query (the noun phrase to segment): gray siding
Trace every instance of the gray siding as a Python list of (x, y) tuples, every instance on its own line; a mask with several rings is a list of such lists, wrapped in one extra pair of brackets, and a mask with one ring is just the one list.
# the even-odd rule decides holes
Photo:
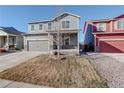
[[(47, 31), (54, 31), (59, 30), (57, 29), (68, 31), (66, 32), (73, 30), (74, 32), (74, 30), (78, 32), (74, 33), (72, 31), (72, 34), (67, 37), (70, 37), (70, 45), (78, 45), (78, 38), (79, 22), (79, 17), (73, 16), (74, 15), (69, 15), (65, 17), (56, 22), (57, 21), (52, 21), (51, 24), (52, 24), (51, 29), (48, 29), (48, 22), (44, 23), (43, 22), (39, 23), (39, 22), (34, 23), (28, 24), (28, 35), (24, 37), (24, 49), (27, 50), (28, 48), (36, 50), (36, 48), (37, 46), (39, 50), (43, 50), (41, 49), (45, 50), (48, 48), (46, 48), (47, 44), (45, 44), (40, 47), (39, 47), (41, 43), (45, 43), (45, 40), (47, 42), (49, 38), (48, 39), (48, 35)], [(62, 28), (62, 22), (65, 21), (69, 21), (70, 25), (69, 23), (69, 28)], [(51, 45), (53, 48), (52, 44), (53, 46), (53, 42), (49, 42), (47, 43), (50, 45), (49, 47), (51, 50)], [(31, 31), (31, 25), (33, 24), (34, 26), (34, 31)], [(39, 24), (42, 24), (42, 30), (39, 30)], [(52, 34), (51, 37), (50, 35), (51, 39), (50, 40), (52, 41)], [(66, 33), (65, 37), (67, 35)], [(30, 42), (30, 44), (27, 43)], [(45, 35), (43, 34), (46, 33)], [(59, 23), (59, 27), (58, 25)], [(44, 42), (42, 42), (43, 40)], [(46, 49), (44, 49), (45, 47)]]
[[(67, 16), (62, 19), (61, 19), (57, 22), (54, 21), (50, 23), (52, 23), (51, 31), (58, 29), (58, 23), (59, 25), (59, 29), (62, 30), (68, 30), (79, 29), (79, 18), (75, 17), (71, 15), (69, 15)], [(48, 27), (48, 23), (39, 23), (35, 24), (32, 25), (34, 25), (34, 31), (31, 31), (31, 26), (32, 24), (28, 24), (28, 33), (37, 33), (41, 32), (39, 33), (45, 32), (49, 30)], [(66, 21), (64, 20), (69, 21), (70, 21), (70, 28), (62, 28), (62, 21)], [(43, 28), (42, 26), (42, 30), (39, 30), (39, 24), (42, 24)]]
[(23, 49), (24, 47), (24, 39), (22, 35), (18, 36), (17, 36), (16, 40), (18, 40), (16, 42), (18, 50), (19, 49)]

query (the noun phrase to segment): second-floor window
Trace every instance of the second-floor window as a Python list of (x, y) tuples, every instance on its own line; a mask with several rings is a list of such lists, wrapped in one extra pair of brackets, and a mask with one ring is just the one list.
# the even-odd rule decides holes
[(48, 28), (50, 31), (52, 24), (51, 23), (52, 22), (48, 23)]
[(34, 25), (32, 23), (31, 27), (31, 31), (34, 31)]
[(62, 21), (62, 28), (69, 28), (70, 26), (70, 21)]
[(106, 23), (101, 23), (97, 24), (97, 31), (105, 31), (106, 29)]
[(117, 21), (117, 29), (122, 30), (124, 29), (124, 21)]
[(39, 30), (42, 30), (42, 24), (39, 24)]

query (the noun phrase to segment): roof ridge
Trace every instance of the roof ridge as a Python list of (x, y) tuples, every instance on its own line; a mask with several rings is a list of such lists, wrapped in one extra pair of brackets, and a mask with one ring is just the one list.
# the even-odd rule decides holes
[[(57, 18), (65, 14), (67, 14), (78, 17), (79, 18), (81, 17), (79, 16), (68, 12), (64, 12), (59, 15), (55, 17), (53, 17), (50, 21), (49, 19), (48, 22), (51, 22), (55, 20)], [(37, 22), (30, 22), (27, 24), (36, 23), (42, 23), (47, 22), (47, 21), (35, 21)]]

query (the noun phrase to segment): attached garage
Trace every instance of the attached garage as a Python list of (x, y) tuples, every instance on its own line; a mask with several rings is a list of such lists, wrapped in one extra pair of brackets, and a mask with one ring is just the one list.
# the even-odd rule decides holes
[(111, 33), (96, 33), (94, 34), (95, 40), (94, 38), (95, 42), (95, 47), (96, 45), (95, 50), (96, 52), (107, 53), (124, 53), (124, 33), (118, 33), (115, 32)]
[(27, 46), (28, 49), (26, 50), (31, 51), (38, 51), (47, 52), (48, 50), (48, 40), (28, 40), (27, 43), (28, 48)]
[(42, 34), (26, 34), (24, 38), (24, 49), (27, 51), (35, 51), (48, 52), (48, 34), (46, 33)]
[(124, 53), (124, 40), (107, 40), (103, 41), (100, 41), (99, 44), (99, 50), (100, 52), (109, 53)]

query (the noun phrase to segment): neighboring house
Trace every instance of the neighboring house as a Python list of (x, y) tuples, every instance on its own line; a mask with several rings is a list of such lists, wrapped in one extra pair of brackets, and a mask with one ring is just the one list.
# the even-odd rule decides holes
[(22, 49), (23, 47), (23, 33), (19, 31), (18, 32), (15, 28), (11, 27), (0, 27), (0, 48), (4, 48), (8, 50), (9, 49)]
[(76, 15), (69, 13), (64, 13), (56, 17), (49, 21), (45, 21), (35, 22), (28, 23), (28, 32), (25, 36), (24, 42), (24, 46), (25, 50), (30, 51), (37, 51), (48, 52), (52, 50), (52, 51), (57, 50), (57, 35), (59, 29), (60, 35), (60, 46), (61, 52), (63, 49), (63, 51), (65, 50), (70, 51), (68, 50), (73, 51), (74, 51), (78, 53), (79, 51), (79, 21), (80, 17)]
[(85, 23), (84, 30), (84, 42), (86, 45), (91, 44), (94, 46), (95, 50), (95, 52), (99, 52), (114, 53), (124, 53), (124, 14), (122, 15), (121, 15), (112, 19), (96, 20), (88, 21)]

